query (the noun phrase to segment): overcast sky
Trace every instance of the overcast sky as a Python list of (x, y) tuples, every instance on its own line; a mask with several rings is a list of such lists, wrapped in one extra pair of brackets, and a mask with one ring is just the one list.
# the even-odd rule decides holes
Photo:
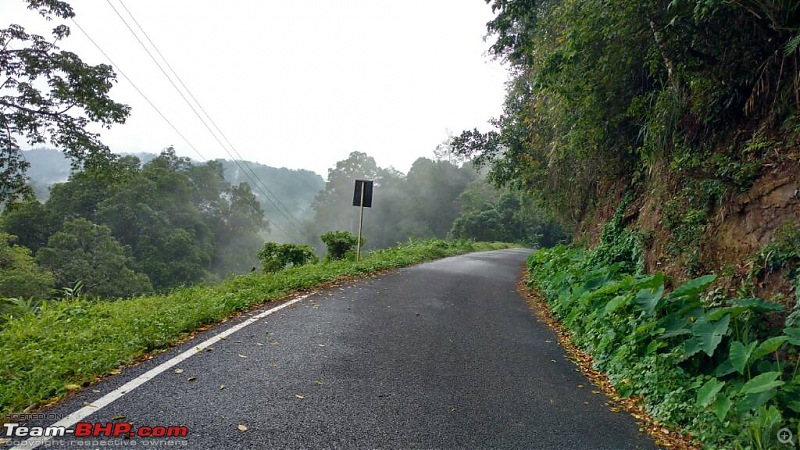
[[(452, 134), (471, 128), (488, 129), (487, 120), (500, 114), (504, 93), (505, 69), (486, 55), (489, 44), (483, 40), (492, 9), (482, 0), (273, 0), (182, 1), (121, 0), (236, 149), (246, 159), (277, 167), (306, 168), (326, 176), (327, 170), (354, 150), (374, 156), (381, 167), (393, 166), (404, 173), (418, 156), (432, 157), (434, 148)], [(69, 0), (76, 13), (76, 21), (115, 63), (115, 68), (125, 73), (197, 149), (196, 153), (121, 76), (111, 95), (134, 109), (126, 124), (102, 131), (103, 141), (116, 152), (157, 152), (172, 144), (180, 155), (199, 159), (230, 158), (172, 86), (105, 0)], [(0, 0), (0, 15), (6, 23), (21, 23), (30, 31), (45, 33), (53, 26), (25, 7), (22, 0)], [(73, 35), (59, 45), (80, 55), (85, 61), (95, 64), (109, 62), (69, 20)], [(135, 30), (139, 31), (119, 0), (109, 0)]]

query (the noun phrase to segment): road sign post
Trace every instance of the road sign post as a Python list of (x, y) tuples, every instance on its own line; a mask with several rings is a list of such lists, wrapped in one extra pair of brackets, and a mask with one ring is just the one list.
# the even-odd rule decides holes
[(357, 251), (356, 258), (358, 262), (360, 259), (360, 251), (362, 238), (363, 218), (364, 207), (371, 207), (373, 186), (373, 181), (369, 180), (355, 180), (355, 186), (353, 202), (353, 206), (359, 206), (359, 221), (357, 241)]

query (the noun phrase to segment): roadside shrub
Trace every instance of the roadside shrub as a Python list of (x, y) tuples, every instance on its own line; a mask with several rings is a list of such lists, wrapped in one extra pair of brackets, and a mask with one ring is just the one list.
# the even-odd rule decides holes
[(570, 329), (575, 344), (592, 356), (595, 368), (605, 371), (621, 396), (642, 396), (650, 413), (661, 422), (684, 428), (710, 448), (777, 448), (777, 431), (784, 427), (796, 431), (800, 426), (800, 328), (794, 325), (768, 330), (762, 326), (769, 313), (786, 311), (783, 306), (756, 298), (731, 298), (709, 303), (704, 295), (717, 276), (707, 275), (693, 279), (666, 292), (667, 278), (662, 274), (636, 274), (621, 262), (592, 264), (593, 253), (582, 249), (558, 246), (532, 254), (528, 262), (531, 284), (536, 286), (550, 305), (551, 312)]
[[(358, 238), (356, 235), (346, 231), (330, 231), (320, 236), (322, 241), (327, 245), (326, 260), (334, 260), (347, 259), (354, 253)], [(366, 240), (362, 237), (361, 243), (362, 247), (365, 244)]]
[(258, 254), (258, 257), (262, 265), (264, 272), (276, 272), (281, 270), (290, 265), (294, 267), (317, 262), (318, 260), (317, 256), (313, 249), (308, 245), (302, 245), (289, 243), (285, 244), (279, 244), (272, 242), (266, 242)]

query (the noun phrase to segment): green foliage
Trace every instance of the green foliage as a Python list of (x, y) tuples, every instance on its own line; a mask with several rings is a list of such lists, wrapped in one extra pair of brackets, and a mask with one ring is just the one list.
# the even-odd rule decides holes
[(272, 242), (266, 242), (258, 254), (264, 272), (276, 272), (282, 270), (291, 264), (292, 267), (301, 266), (310, 263), (316, 263), (318, 259), (316, 254), (311, 246), (294, 244), (279, 244)]
[(78, 219), (64, 223), (62, 230), (50, 236), (47, 246), (40, 248), (36, 255), (36, 260), (40, 265), (53, 271), (56, 281), (56, 287), (60, 289), (69, 288), (80, 282), (83, 290), (87, 296), (105, 298), (128, 297), (132, 295), (153, 292), (148, 276), (134, 270), (135, 264), (129, 248), (123, 247), (111, 234), (109, 227), (94, 224), (85, 219)]
[[(76, 165), (80, 162), (91, 164), (112, 158), (109, 149), (99, 141), (99, 134), (87, 131), (86, 127), (93, 121), (105, 127), (124, 122), (130, 111), (130, 107), (114, 102), (108, 95), (117, 77), (110, 66), (103, 64), (93, 66), (85, 63), (74, 53), (58, 49), (56, 43), (70, 35), (70, 28), (61, 23), (54, 27), (50, 38), (27, 33), (21, 25), (11, 24), (0, 31), (0, 69), (3, 79), (0, 101), (0, 161), (0, 205), (31, 194), (25, 182), (25, 172), (29, 164), (22, 157), (18, 141), (22, 139), (31, 145), (49, 142), (72, 157)], [(28, 0), (29, 9), (35, 10), (47, 21), (72, 18), (75, 14), (67, 2), (55, 0), (42, 1)]]
[(634, 273), (641, 273), (644, 269), (644, 259), (640, 239), (636, 232), (625, 227), (623, 221), (626, 207), (632, 200), (634, 195), (627, 191), (611, 220), (603, 226), (599, 245), (593, 251), (590, 257), (590, 264), (606, 265), (619, 264), (621, 270)]
[(182, 340), (189, 333), (204, 325), (217, 322), (235, 313), (272, 300), (283, 298), (293, 292), (309, 289), (320, 284), (387, 269), (401, 267), (436, 258), (473, 251), (506, 248), (504, 244), (484, 244), (467, 241), (453, 241), (428, 240), (410, 243), (369, 253), (360, 261), (335, 261), (289, 268), (278, 272), (233, 277), (216, 286), (197, 286), (173, 290), (169, 295), (146, 296), (112, 302), (94, 302), (80, 298), (44, 304), (36, 314), (26, 314), (6, 323), (0, 331), (0, 370), (4, 380), (0, 388), (0, 415), (6, 415), (67, 394), (66, 385), (90, 383), (120, 366), (130, 363), (150, 351), (165, 348)]
[[(355, 248), (358, 242), (358, 237), (347, 231), (330, 231), (320, 236), (320, 237), (327, 247), (325, 259), (330, 260), (353, 259)], [(362, 235), (362, 246), (366, 242)]]
[(35, 199), (9, 204), (3, 213), (1, 227), (4, 232), (16, 236), (18, 244), (28, 248), (34, 253), (41, 247), (45, 245), (50, 235), (57, 231), (61, 224), (58, 216), (52, 211)]
[[(491, 122), (495, 129), (485, 133), (468, 129), (450, 143), (457, 154), (471, 159), (479, 166), (490, 164), (490, 179), (501, 185), (520, 186), (535, 192), (568, 230), (587, 218), (596, 204), (598, 188), (616, 183), (638, 182), (653, 178), (719, 182), (726, 192), (747, 190), (761, 173), (768, 150), (779, 149), (780, 140), (765, 137), (784, 132), (778, 127), (800, 107), (798, 52), (800, 25), (797, 2), (682, 1), (612, 2), (598, 0), (487, 0), (496, 16), (487, 25), (493, 55), (508, 62), (511, 76), (502, 115)], [(682, 233), (687, 241), (700, 225), (697, 214), (688, 220)], [(681, 213), (691, 209), (708, 212), (705, 206), (679, 207)], [(675, 173), (666, 173), (665, 162)]]
[(787, 221), (778, 228), (770, 242), (756, 255), (753, 268), (755, 273), (752, 275), (757, 275), (762, 272), (766, 273), (775, 272), (781, 270), (787, 270), (788, 279), (799, 281), (800, 269), (800, 223), (792, 221)]
[(14, 237), (5, 233), (0, 233), (0, 298), (17, 298), (26, 299), (31, 298), (39, 300), (46, 298), (50, 295), (54, 285), (54, 277), (50, 271), (37, 265), (32, 256), (30, 250), (25, 247), (14, 244)]
[(592, 355), (595, 367), (607, 373), (621, 395), (639, 395), (644, 397), (648, 411), (660, 421), (686, 429), (709, 447), (720, 448), (750, 447), (774, 448), (777, 430), (782, 427), (797, 428), (800, 421), (800, 378), (798, 374), (800, 347), (800, 329), (791, 327), (775, 330), (763, 327), (766, 315), (785, 310), (782, 306), (759, 299), (717, 299), (709, 305), (702, 296), (717, 277), (713, 275), (700, 276), (665, 293), (667, 279), (662, 274), (646, 275), (633, 273), (620, 263), (598, 262), (593, 252), (559, 246), (532, 254), (528, 263), (532, 286), (538, 287), (550, 305), (551, 310), (570, 330), (577, 345)]
[(534, 198), (520, 190), (504, 192), (491, 185), (486, 179), (478, 179), (469, 184), (460, 197), (461, 213), (453, 222), (450, 231), (450, 236), (463, 239), (474, 239), (480, 241), (515, 242), (530, 246), (550, 246), (559, 241), (566, 241), (567, 237), (560, 228), (538, 204)]

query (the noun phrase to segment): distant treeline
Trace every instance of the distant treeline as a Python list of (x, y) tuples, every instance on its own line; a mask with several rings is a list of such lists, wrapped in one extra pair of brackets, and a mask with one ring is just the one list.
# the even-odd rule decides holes
[[(220, 279), (235, 273), (245, 273), (259, 267), (257, 256), (265, 241), (290, 241), (315, 245), (321, 254), (324, 250), (319, 235), (332, 230), (356, 231), (358, 209), (351, 205), (355, 178), (375, 180), (374, 203), (365, 213), (364, 232), (368, 248), (384, 248), (412, 238), (459, 238), (547, 245), (563, 237), (528, 195), (495, 189), (470, 165), (419, 158), (407, 174), (378, 167), (373, 158), (357, 151), (331, 169), (323, 190), (321, 177), (312, 173), (218, 160), (200, 164), (178, 156), (171, 147), (158, 155), (126, 155), (86, 165), (63, 180), (63, 159), (52, 165), (54, 151), (34, 153), (31, 174), (40, 191), (46, 185), (46, 202), (33, 198), (7, 205), (0, 219), (0, 298), (40, 299), (80, 295), (106, 298), (125, 297)], [(266, 201), (267, 194), (278, 198)]]
[(449, 161), (420, 158), (415, 161), (407, 174), (378, 166), (373, 158), (362, 152), (354, 152), (330, 170), (325, 188), (316, 198), (313, 205), (314, 215), (306, 230), (308, 240), (320, 248), (319, 235), (330, 229), (357, 230), (358, 209), (352, 206), (355, 179), (375, 180), (372, 207), (365, 210), (364, 231), (368, 248), (382, 248), (413, 238), (462, 238), (490, 241), (516, 242), (530, 245), (549, 244), (565, 237), (535, 203), (532, 197), (519, 192), (497, 190), (469, 163), (459, 166)]

